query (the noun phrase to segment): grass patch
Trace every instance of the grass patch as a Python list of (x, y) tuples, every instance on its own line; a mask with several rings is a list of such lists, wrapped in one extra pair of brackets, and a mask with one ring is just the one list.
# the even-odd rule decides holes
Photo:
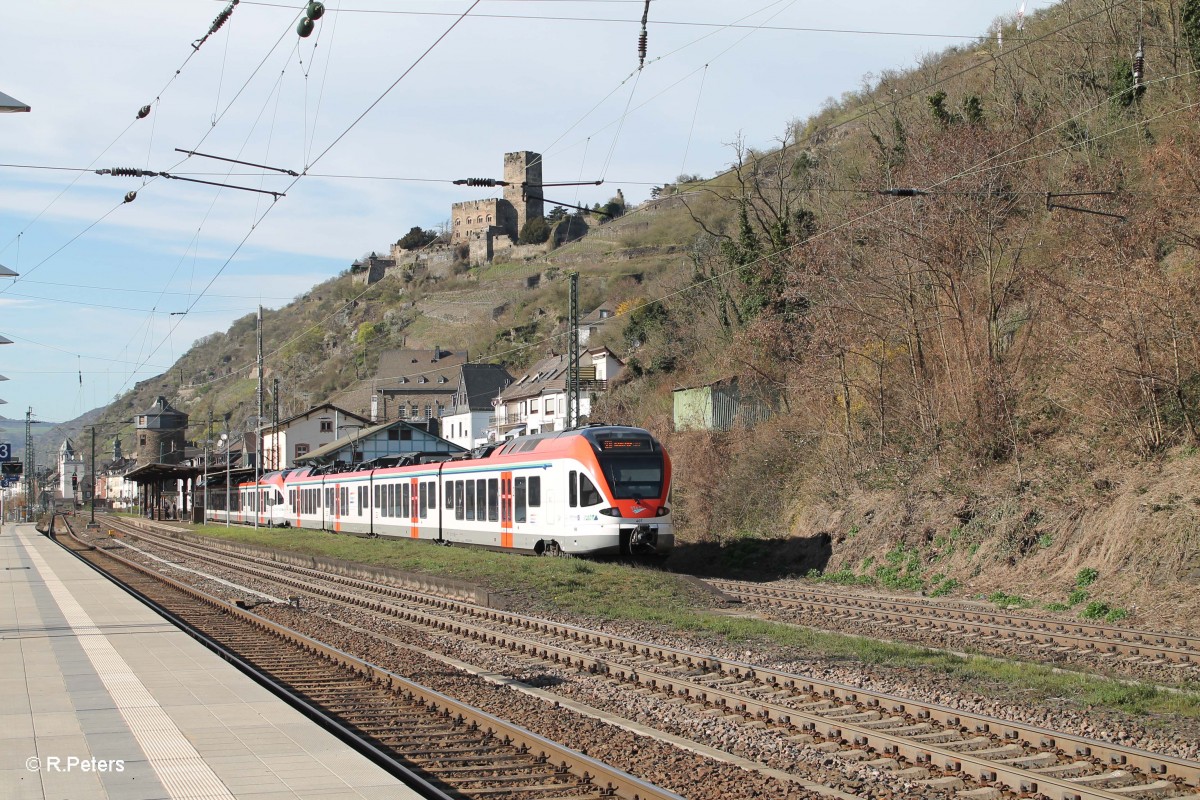
[(656, 619), (668, 611), (683, 609), (697, 601), (697, 590), (679, 577), (655, 569), (604, 562), (572, 559), (517, 556), (466, 547), (441, 547), (422, 542), (383, 538), (367, 539), (307, 530), (208, 525), (195, 528), (195, 533), (274, 548), (389, 567), (398, 570), (428, 574), (470, 582), (494, 591), (519, 596), (528, 605), (539, 604), (543, 608), (622, 619)]
[(1028, 608), (1032, 607), (1036, 604), (1029, 599), (1014, 595), (1010, 595), (1003, 592), (996, 592), (989, 596), (988, 600), (1000, 608), (1012, 609), (1013, 608)]
[(845, 567), (838, 571), (831, 573), (822, 573), (812, 569), (805, 577), (816, 582), (839, 585), (860, 585), (867, 586), (874, 585), (874, 579), (867, 575), (860, 575), (856, 573), (850, 567)]
[(959, 587), (959, 583), (956, 579), (950, 578), (945, 580), (934, 588), (929, 593), (929, 597), (939, 597), (946, 596)]

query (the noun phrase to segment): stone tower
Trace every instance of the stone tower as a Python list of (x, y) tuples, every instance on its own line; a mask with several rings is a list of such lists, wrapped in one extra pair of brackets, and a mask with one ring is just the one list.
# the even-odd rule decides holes
[(528, 220), (544, 217), (542, 194), (542, 158), (540, 154), (527, 151), (518, 151), (504, 154), (504, 181), (508, 184), (504, 188), (504, 198), (516, 209), (516, 234), (518, 235)]
[(178, 463), (184, 458), (185, 434), (188, 422), (188, 415), (173, 409), (164, 397), (159, 396), (149, 409), (139, 414), (134, 420), (137, 431), (137, 460), (140, 465), (155, 463)]
[(59, 471), (60, 481), (59, 492), (64, 498), (82, 497), (82, 493), (86, 487), (86, 474), (82, 454), (77, 454), (74, 450), (72, 442), (68, 437), (60, 447), (59, 456)]

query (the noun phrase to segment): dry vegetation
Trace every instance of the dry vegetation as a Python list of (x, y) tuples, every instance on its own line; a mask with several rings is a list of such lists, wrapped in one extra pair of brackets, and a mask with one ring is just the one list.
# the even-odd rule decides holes
[[(1006, 52), (990, 42), (931, 58), (911, 73), (883, 75), (873, 86), (789, 130), (774, 150), (760, 152), (737, 143), (732, 172), (696, 188), (725, 200), (725, 218), (689, 202), (705, 232), (691, 248), (697, 290), (672, 297), (655, 317), (639, 360), (653, 364), (656, 347), (675, 355), (671, 381), (687, 386), (730, 375), (756, 379), (781, 408), (770, 424), (721, 436), (687, 433), (670, 438), (680, 476), (675, 503), (691, 537), (738, 543), (748, 537), (830, 536), (828, 561), (789, 564), (795, 572), (814, 567), (895, 588), (935, 590), (948, 582), (986, 593), (1002, 587), (1066, 605), (1076, 572), (1086, 565), (1101, 574), (1089, 597), (1103, 596), (1112, 615), (1146, 609), (1200, 581), (1194, 465), (1200, 419), (1200, 353), (1195, 200), (1200, 163), (1196, 78), (1182, 22), (1195, 3), (1147, 2), (1141, 14), (1147, 69), (1145, 89), (1134, 88), (1130, 66), (1140, 30), (1138, 5), (1095, 1), (1066, 3), (1005, 34)], [(613, 404), (623, 412), (638, 407), (628, 391)], [(920, 188), (915, 196), (880, 195), (878, 189)], [(1046, 206), (1050, 191), (1053, 203), (1122, 217)]]

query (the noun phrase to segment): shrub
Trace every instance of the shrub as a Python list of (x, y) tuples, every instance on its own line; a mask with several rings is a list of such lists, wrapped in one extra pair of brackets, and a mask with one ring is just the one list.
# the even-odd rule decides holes
[(1068, 607), (1071, 607), (1083, 602), (1088, 599), (1088, 592), (1082, 589), (1076, 589), (1069, 594), (1067, 599)]
[(546, 220), (541, 217), (529, 219), (523, 227), (519, 234), (518, 243), (522, 245), (539, 244), (545, 243), (548, 239), (550, 235), (550, 227)]
[(1200, 0), (1185, 0), (1181, 9), (1181, 18), (1183, 30), (1183, 37), (1195, 66), (1200, 67)]
[(1089, 567), (1081, 569), (1077, 574), (1075, 584), (1077, 588), (1084, 588), (1090, 586), (1097, 580), (1099, 575), (1098, 570)]
[(396, 243), (401, 249), (410, 250), (421, 248), (435, 240), (437, 236), (436, 232), (429, 230), (425, 230), (417, 226), (415, 226)]
[(1081, 614), (1084, 619), (1097, 620), (1107, 617), (1112, 610), (1107, 604), (1101, 601), (1093, 601), (1089, 603)]

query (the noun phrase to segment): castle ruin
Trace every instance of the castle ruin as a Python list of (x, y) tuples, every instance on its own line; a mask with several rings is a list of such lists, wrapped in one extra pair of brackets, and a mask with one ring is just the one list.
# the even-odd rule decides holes
[[(451, 205), (451, 245), (472, 244), (472, 261), (478, 244), (485, 244), (488, 261), (495, 249), (514, 245), (522, 229), (529, 220), (543, 218), (542, 181), (542, 159), (540, 154), (527, 151), (505, 153), (503, 176), (503, 197), (461, 202)], [(500, 237), (506, 237), (511, 241), (503, 243), (499, 241)]]
[(397, 244), (392, 245), (389, 258), (372, 253), (366, 260), (356, 260), (349, 268), (356, 282), (367, 285), (375, 283), (394, 270), (402, 270), (411, 275), (426, 274), (444, 276), (451, 273), (463, 246), (467, 248), (466, 260), (473, 265), (489, 263), (496, 252), (516, 247), (520, 232), (529, 220), (544, 218), (544, 202), (542, 198), (542, 158), (540, 154), (528, 151), (504, 153), (503, 197), (458, 202), (451, 205), (450, 242), (406, 251)]

